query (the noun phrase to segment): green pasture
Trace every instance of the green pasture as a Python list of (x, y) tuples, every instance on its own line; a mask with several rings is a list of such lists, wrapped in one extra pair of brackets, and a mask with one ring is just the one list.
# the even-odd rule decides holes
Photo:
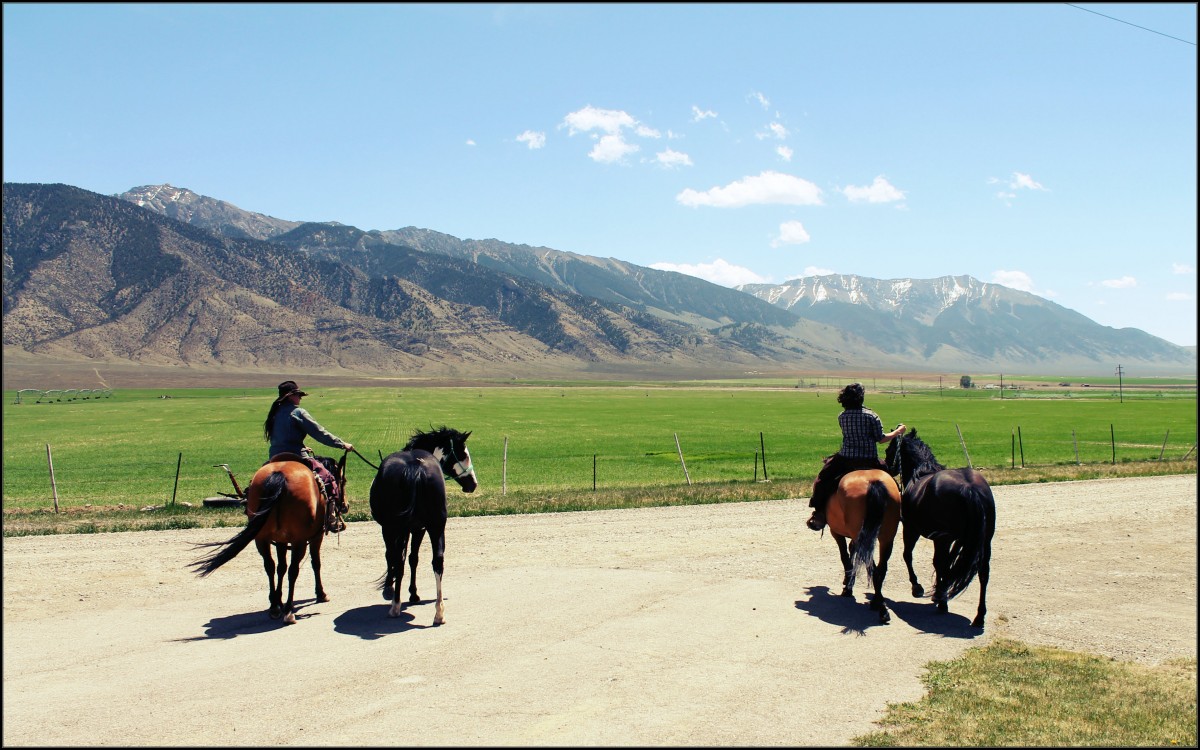
[[(810, 483), (825, 456), (840, 447), (835, 384), (792, 381), (753, 386), (738, 381), (685, 385), (518, 385), (511, 387), (312, 388), (303, 403), (328, 430), (349, 441), (372, 462), (401, 448), (413, 430), (445, 425), (473, 433), (468, 444), (481, 486), (472, 499), (505, 497), (510, 513), (543, 508), (545, 496), (566, 492), (747, 483), (765, 479)], [(268, 455), (262, 427), (274, 390), (184, 389), (176, 390), (119, 390), (105, 398), (37, 402), (6, 391), (3, 406), (3, 509), (50, 507), (56, 489), (60, 507), (185, 504), (233, 490), (220, 464), (228, 464), (244, 487)], [(866, 381), (868, 406), (879, 413), (887, 430), (901, 421), (916, 429), (944, 465), (986, 469), (1087, 465), (1194, 458), (1197, 428), (1196, 388), (1127, 390), (1120, 398), (1106, 387), (1089, 393), (1033, 388), (1009, 392), (902, 386), (900, 380)], [(363, 510), (375, 470), (352, 454), (349, 458), (348, 496)], [(341, 455), (309, 440), (319, 455)]]

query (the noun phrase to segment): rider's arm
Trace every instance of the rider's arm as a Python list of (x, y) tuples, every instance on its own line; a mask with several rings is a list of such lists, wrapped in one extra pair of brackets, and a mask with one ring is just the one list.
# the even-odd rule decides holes
[(312, 418), (308, 412), (300, 407), (292, 411), (292, 417), (308, 436), (327, 446), (340, 449), (348, 450), (353, 446), (330, 433)]

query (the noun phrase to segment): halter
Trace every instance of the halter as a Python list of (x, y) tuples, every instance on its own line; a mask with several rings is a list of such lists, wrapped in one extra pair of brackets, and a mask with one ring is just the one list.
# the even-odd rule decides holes
[[(469, 452), (467, 461), (458, 460), (450, 468), (450, 476), (456, 480), (473, 473), (473, 467), (469, 459)], [(437, 446), (433, 454), (436, 460), (441, 464), (445, 455), (441, 446)], [(452, 450), (449, 455), (454, 458)]]

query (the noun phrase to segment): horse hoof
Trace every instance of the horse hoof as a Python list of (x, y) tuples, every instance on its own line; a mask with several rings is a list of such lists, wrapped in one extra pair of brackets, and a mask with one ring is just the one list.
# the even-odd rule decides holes
[(390, 601), (395, 598), (395, 589), (391, 586), (385, 586), (382, 590), (382, 595), (384, 599)]
[(846, 588), (842, 590), (840, 595), (843, 597), (852, 598), (853, 596), (852, 589)]
[(984, 622), (983, 618), (977, 618), (972, 621), (971, 625), (975, 628), (982, 629), (984, 628)]
[(925, 596), (925, 591), (923, 586), (914, 584), (912, 588), (912, 596), (915, 598), (921, 598)]
[(296, 624), (297, 621), (294, 612), (288, 612), (284, 619), (284, 624), (289, 625)]
[(402, 612), (402, 608), (400, 603), (396, 601), (389, 610), (388, 616), (393, 618), (401, 616)]
[(269, 611), (269, 615), (271, 619), (276, 620), (280, 619), (282, 616), (282, 611), (274, 608)]
[(418, 604), (422, 601), (419, 595), (415, 593), (410, 595), (408, 602), (411, 604)]
[(889, 611), (884, 607), (880, 612), (880, 624), (889, 624), (891, 619)]
[(317, 601), (323, 603), (331, 601), (328, 595), (322, 592), (317, 597)]
[(435, 617), (433, 621), (433, 626), (439, 626), (444, 625), (445, 621), (444, 617)]

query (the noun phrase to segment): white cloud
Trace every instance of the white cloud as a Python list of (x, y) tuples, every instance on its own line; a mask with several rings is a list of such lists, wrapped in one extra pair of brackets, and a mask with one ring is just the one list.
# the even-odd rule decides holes
[(1049, 190), (1026, 173), (1014, 172), (1009, 180), (1003, 180), (992, 177), (987, 180), (988, 184), (1003, 184), (1007, 185), (1008, 190), (1002, 190), (996, 193), (996, 197), (1005, 202), (1005, 204), (1011, 206), (1013, 201), (1016, 197), (1016, 191), (1021, 189), (1047, 191)]
[(780, 235), (770, 243), (772, 247), (777, 247), (790, 244), (803, 244), (810, 241), (810, 236), (803, 226), (801, 222), (793, 220), (782, 223), (779, 228)]
[(1118, 279), (1113, 279), (1101, 281), (1100, 284), (1105, 287), (1109, 288), (1118, 289), (1131, 288), (1137, 286), (1137, 282), (1135, 278), (1130, 276), (1125, 276)]
[(678, 152), (669, 148), (656, 154), (656, 162), (665, 167), (672, 168), (682, 166), (692, 166), (693, 164), (690, 158), (686, 153)]
[(1034, 283), (1031, 277), (1026, 273), (1022, 271), (1010, 271), (1001, 269), (993, 272), (991, 280), (993, 283), (1021, 291), (1034, 293)]
[(698, 122), (705, 119), (717, 117), (717, 113), (711, 110), (700, 110), (697, 106), (693, 105), (692, 108), (693, 117), (692, 118), (693, 122)]
[(770, 103), (768, 99), (760, 92), (751, 92), (748, 98), (755, 99), (764, 109), (769, 109)]
[(472, 139), (467, 139), (467, 140), (464, 145), (471, 146), (475, 146), (476, 142)]
[(634, 127), (637, 123), (636, 119), (624, 111), (600, 109), (587, 104), (584, 108), (568, 114), (564, 119), (564, 123), (569, 129), (569, 134), (573, 135), (578, 132), (587, 132), (593, 130), (601, 130), (611, 135), (619, 134), (624, 127)]
[(815, 266), (809, 266), (804, 269), (802, 277), (821, 276), (832, 275), (836, 272), (833, 270)]
[(534, 150), (544, 147), (546, 139), (544, 132), (538, 132), (527, 130), (516, 137), (516, 141), (526, 143), (529, 149)]
[(820, 188), (808, 181), (795, 176), (766, 170), (757, 176), (751, 176), (722, 187), (715, 187), (703, 193), (689, 188), (676, 195), (676, 202), (686, 206), (742, 207), (750, 205), (780, 204), (793, 205), (822, 205)]
[(890, 184), (883, 175), (876, 177), (870, 186), (847, 186), (840, 191), (851, 201), (856, 202), (883, 203), (904, 200), (906, 194)]
[(602, 163), (609, 163), (620, 162), (627, 155), (639, 150), (639, 146), (625, 142), (620, 135), (606, 135), (600, 138), (588, 155), (593, 160)]
[(1176, 275), (1185, 275), (1194, 274), (1196, 270), (1195, 267), (1179, 263), (1172, 263), (1172, 272)]
[(757, 133), (756, 137), (760, 140), (772, 137), (782, 141), (788, 137), (789, 131), (781, 123), (773, 122), (766, 127), (769, 132)]
[(640, 123), (635, 126), (635, 132), (638, 136), (652, 138), (656, 139), (661, 137), (660, 131)]
[(1014, 189), (1020, 188), (1045, 191), (1047, 189), (1039, 183), (1034, 180), (1030, 175), (1017, 172), (1013, 172), (1013, 179), (1009, 185)]
[(675, 264), (662, 262), (651, 264), (651, 268), (668, 271), (673, 271), (703, 279), (722, 286), (731, 287), (749, 283), (769, 283), (768, 279), (760, 276), (749, 269), (731, 264), (719, 258), (710, 264)]
[(792, 149), (786, 146), (781, 145), (776, 148), (776, 152), (785, 162), (790, 162), (794, 153)]
[(1195, 299), (1195, 296), (1189, 293), (1177, 292), (1173, 292), (1166, 295), (1166, 299), (1169, 301), (1191, 301)]

